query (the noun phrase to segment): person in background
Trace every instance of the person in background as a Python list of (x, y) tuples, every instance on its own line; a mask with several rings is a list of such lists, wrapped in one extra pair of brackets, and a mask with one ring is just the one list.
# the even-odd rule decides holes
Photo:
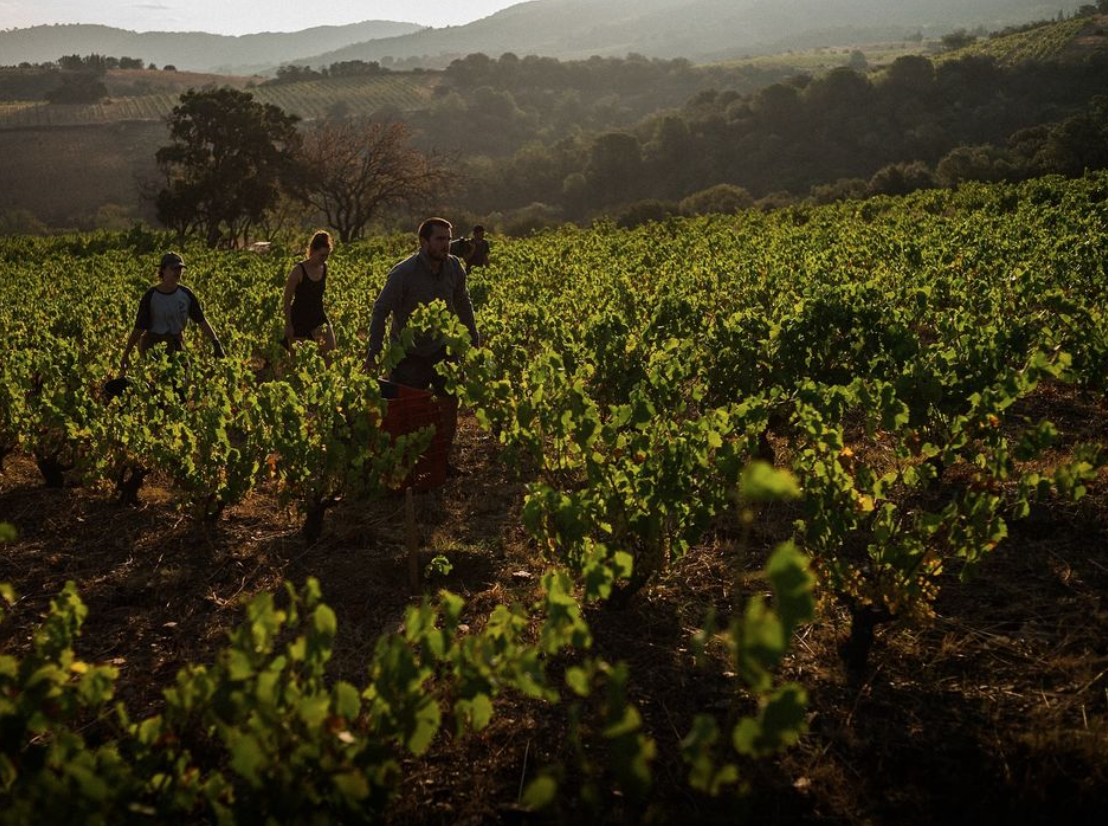
[(464, 263), (468, 257), (472, 254), (474, 240), (463, 236), (452, 240), (450, 246), (450, 254), (458, 258)]
[[(466, 271), (461, 261), (450, 253), (452, 225), (443, 218), (429, 218), (421, 224), (418, 231), (420, 250), (395, 266), (387, 276), (386, 283), (374, 304), (369, 331), (369, 350), (366, 367), (371, 374), (376, 372), (378, 357), (383, 349), (386, 321), (392, 316), (390, 339), (396, 341), (416, 308), (441, 299), (468, 329), (473, 346), (479, 346), (480, 338), (468, 289)], [(418, 337), (403, 361), (387, 376), (391, 382), (419, 389), (433, 389), (443, 406), (447, 430), (447, 445), (452, 445), (456, 430), (458, 403), (457, 398), (446, 394), (443, 377), (436, 372), (435, 366), (447, 358), (446, 345), (434, 336)]]
[(157, 344), (164, 344), (170, 352), (184, 351), (183, 333), (190, 320), (196, 323), (210, 340), (216, 357), (223, 358), (225, 352), (215, 332), (205, 317), (199, 300), (189, 288), (180, 283), (181, 275), (185, 265), (181, 255), (169, 251), (162, 257), (158, 272), (160, 282), (148, 290), (140, 300), (135, 326), (127, 342), (120, 364), (123, 373), (128, 369), (130, 356), (135, 346), (139, 345), (140, 353), (144, 353)]
[(327, 274), (327, 260), (333, 250), (333, 240), (327, 232), (319, 231), (313, 236), (306, 252), (305, 259), (294, 266), (288, 275), (283, 296), (283, 310), (285, 321), (284, 332), (286, 347), (290, 348), (295, 341), (315, 340), (325, 355), (334, 351), (337, 346), (336, 336), (325, 312), (323, 303)]
[(472, 247), (470, 252), (465, 259), (467, 271), (471, 271), (475, 268), (488, 266), (489, 262), (490, 246), (489, 242), (485, 237), (485, 229), (483, 225), (478, 225), (473, 228), (472, 235)]

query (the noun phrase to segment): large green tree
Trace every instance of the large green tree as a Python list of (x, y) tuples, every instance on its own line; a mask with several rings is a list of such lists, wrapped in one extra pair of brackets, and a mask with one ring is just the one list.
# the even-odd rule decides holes
[(640, 143), (634, 135), (621, 132), (610, 132), (601, 135), (594, 141), (585, 174), (594, 203), (605, 205), (624, 203), (633, 199), (640, 188), (640, 176), (642, 168), (642, 153)]
[(229, 88), (186, 92), (167, 119), (172, 143), (157, 150), (156, 161), (165, 178), (165, 187), (155, 196), (159, 220), (182, 236), (196, 231), (214, 248), (224, 237), (234, 240), (247, 233), (279, 199), (281, 180), (292, 170), (299, 139), (295, 125), (299, 119), (272, 105), (257, 103), (251, 94)]

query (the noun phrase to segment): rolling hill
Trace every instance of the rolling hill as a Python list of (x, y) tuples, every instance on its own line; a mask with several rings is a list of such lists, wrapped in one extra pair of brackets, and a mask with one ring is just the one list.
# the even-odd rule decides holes
[[(352, 45), (294, 62), (322, 66), (339, 60), (426, 57), (461, 55), (478, 52), (494, 55), (505, 53), (536, 54), (569, 59), (637, 52), (653, 57), (686, 57), (696, 61), (770, 50), (849, 40), (888, 39), (895, 33), (925, 29), (937, 34), (961, 26), (983, 25), (990, 28), (1054, 16), (1060, 7), (1032, 0), (900, 0), (895, 4), (882, 0), (605, 0), (535, 0), (519, 4), (464, 26), (422, 30), (417, 33)], [(1061, 5), (1070, 11), (1079, 5), (1071, 0)], [(834, 40), (825, 40), (828, 32), (835, 32)]]
[(13, 66), (23, 62), (38, 63), (55, 60), (66, 54), (93, 54), (136, 57), (160, 66), (171, 64), (183, 70), (232, 74), (248, 74), (302, 57), (380, 38), (394, 37), (419, 31), (422, 27), (411, 23), (383, 21), (368, 21), (345, 26), (323, 26), (292, 33), (260, 33), (236, 37), (194, 32), (135, 32), (105, 26), (79, 24), (44, 26), (0, 31), (0, 63)]
[(284, 63), (318, 66), (344, 60), (418, 59), (428, 66), (442, 66), (453, 57), (478, 52), (496, 55), (508, 52), (576, 59), (597, 55), (622, 56), (633, 51), (652, 57), (685, 57), (700, 62), (820, 46), (893, 40), (918, 30), (934, 36), (958, 27), (984, 26), (988, 29), (1045, 18), (1078, 8), (1078, 0), (1064, 0), (1058, 5), (1036, 0), (879, 0), (559, 0), (529, 0), (467, 25), (434, 29), (403, 22), (369, 21), (352, 25), (319, 27), (293, 33), (262, 33), (236, 37), (193, 32), (136, 32), (96, 25), (55, 25), (0, 31), (0, 61), (6, 65), (52, 61), (65, 54), (99, 54), (138, 57), (161, 66), (168, 63), (184, 70), (244, 75), (271, 70)]

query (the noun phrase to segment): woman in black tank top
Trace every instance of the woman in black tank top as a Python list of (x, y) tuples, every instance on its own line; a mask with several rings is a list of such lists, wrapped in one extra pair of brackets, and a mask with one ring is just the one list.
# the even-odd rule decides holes
[(294, 341), (313, 340), (318, 343), (323, 353), (328, 354), (336, 349), (337, 344), (333, 329), (325, 313), (323, 302), (327, 273), (327, 260), (333, 248), (332, 240), (329, 234), (321, 231), (316, 233), (310, 243), (305, 259), (293, 267), (288, 276), (283, 297), (283, 307), (285, 319), (285, 345), (290, 348)]

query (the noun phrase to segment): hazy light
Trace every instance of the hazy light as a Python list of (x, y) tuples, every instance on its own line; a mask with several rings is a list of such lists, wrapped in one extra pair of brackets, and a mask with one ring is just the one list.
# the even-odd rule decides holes
[(452, 0), (448, 3), (414, 3), (397, 0), (329, 0), (323, 4), (296, 0), (236, 0), (232, 4), (222, 0), (99, 0), (95, 4), (84, 0), (0, 0), (0, 28), (22, 28), (36, 25), (62, 23), (95, 23), (139, 31), (163, 30), (208, 32), (237, 35), (265, 31), (297, 31), (321, 25), (340, 25), (370, 20), (391, 20), (439, 27), (467, 23), (514, 4), (517, 0)]

